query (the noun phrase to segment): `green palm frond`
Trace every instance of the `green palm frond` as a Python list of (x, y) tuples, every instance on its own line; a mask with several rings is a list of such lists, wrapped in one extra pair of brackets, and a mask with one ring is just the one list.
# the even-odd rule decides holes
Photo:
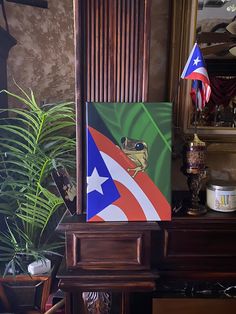
[(10, 219), (5, 225), (6, 229), (4, 233), (0, 233), (0, 244), (1, 260), (8, 260), (10, 267), (13, 268), (20, 263), (19, 254), (30, 254), (35, 258), (48, 252), (52, 252), (58, 248), (61, 244), (56, 242), (54, 246), (49, 243), (45, 244), (46, 235), (50, 227), (50, 223), (63, 202), (51, 189), (51, 172), (53, 168), (58, 167), (75, 168), (75, 112), (73, 103), (69, 102), (39, 106), (32, 91), (28, 93), (18, 86), (21, 95), (17, 95), (5, 90), (1, 93), (6, 93), (9, 97), (13, 97), (22, 105), (15, 108), (8, 109), (9, 117), (5, 118), (1, 118), (1, 112), (7, 112), (0, 109), (0, 195), (1, 199), (0, 206), (0, 215), (7, 215)]
[(38, 194), (26, 194), (26, 203), (22, 203), (19, 208), (18, 212), (16, 215), (28, 224), (29, 224), (29, 233), (31, 238), (33, 238), (36, 233), (38, 236), (37, 228), (40, 232), (39, 237), (37, 240), (39, 242), (45, 229), (47, 226), (50, 219), (59, 206), (63, 204), (62, 199), (56, 196), (52, 193), (43, 187), (39, 183), (38, 190)]

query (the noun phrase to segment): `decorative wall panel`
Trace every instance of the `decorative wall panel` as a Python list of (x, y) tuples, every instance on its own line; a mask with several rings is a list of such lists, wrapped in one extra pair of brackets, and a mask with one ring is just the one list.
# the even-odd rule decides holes
[(82, 39), (82, 59), (84, 62), (84, 76), (82, 80), (84, 83), (84, 101), (103, 101), (107, 102), (114, 101), (124, 102), (141, 101), (147, 100), (148, 72), (150, 31), (149, 18), (150, 1), (140, 0), (87, 0), (80, 3), (82, 12), (81, 17)]

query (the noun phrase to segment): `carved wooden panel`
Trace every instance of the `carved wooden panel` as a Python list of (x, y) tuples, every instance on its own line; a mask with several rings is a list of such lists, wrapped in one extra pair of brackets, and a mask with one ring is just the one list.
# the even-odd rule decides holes
[(226, 215), (225, 214), (211, 211), (206, 215), (192, 218), (188, 217), (179, 217), (173, 218), (171, 222), (167, 223), (163, 223), (163, 232), (162, 230), (163, 243), (161, 251), (159, 249), (158, 266), (159, 270), (171, 270), (178, 271), (182, 270), (186, 271), (190, 271), (194, 270), (210, 272), (231, 272), (235, 270), (236, 254), (235, 248), (236, 228), (236, 222), (234, 213)]
[(231, 258), (236, 256), (235, 246), (236, 230), (197, 230), (199, 229), (192, 230), (177, 229), (166, 231), (166, 248), (165, 253), (166, 257), (194, 257), (201, 256), (202, 258), (207, 257), (226, 257)]
[(83, 295), (84, 304), (85, 308), (85, 313), (88, 314), (109, 314), (111, 310), (112, 297), (111, 293), (105, 292), (84, 292)]
[(116, 232), (110, 233), (106, 232), (88, 233), (80, 233), (76, 232), (67, 234), (67, 265), (69, 268), (88, 269), (92, 269), (96, 270), (101, 269), (124, 269), (129, 270), (140, 269), (150, 269), (150, 252), (144, 249), (150, 240), (150, 232), (136, 232), (120, 234)]
[[(97, 264), (101, 263), (111, 267), (115, 264), (124, 264), (139, 265), (141, 261), (141, 255), (140, 257), (141, 250), (142, 238), (140, 234), (134, 235), (127, 235), (125, 236), (121, 235), (117, 236), (105, 235), (95, 235), (91, 237), (87, 234), (88, 235), (76, 237), (77, 249), (77, 263), (81, 264), (86, 263)], [(101, 242), (103, 246), (103, 252), (101, 256), (98, 251), (97, 246), (93, 245)]]
[(83, 38), (82, 45), (82, 57), (84, 64), (82, 79), (84, 83), (84, 101), (124, 102), (143, 101), (147, 99), (147, 95), (149, 47), (149, 19), (147, 19), (149, 8), (149, 1), (141, 0), (87, 0), (81, 1), (82, 9), (82, 34)]

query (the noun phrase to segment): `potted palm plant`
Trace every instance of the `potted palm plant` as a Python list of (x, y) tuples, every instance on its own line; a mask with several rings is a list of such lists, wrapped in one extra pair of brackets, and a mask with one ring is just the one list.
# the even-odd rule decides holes
[(75, 137), (73, 136), (75, 124), (75, 116), (73, 103), (69, 102), (38, 106), (32, 91), (28, 93), (19, 87), (20, 96), (4, 90), (3, 92), (16, 99), (21, 105), (16, 108), (8, 109), (8, 118), (1, 118), (1, 114), (6, 110), (0, 111), (0, 233), (0, 264), (3, 277), (10, 272), (14, 274), (27, 272), (27, 264), (33, 261), (43, 260), (44, 258), (58, 254), (58, 250), (63, 242), (58, 239), (53, 232), (63, 212), (62, 205), (63, 201), (57, 194), (52, 184), (51, 173), (52, 169), (63, 167), (70, 169), (75, 168)]

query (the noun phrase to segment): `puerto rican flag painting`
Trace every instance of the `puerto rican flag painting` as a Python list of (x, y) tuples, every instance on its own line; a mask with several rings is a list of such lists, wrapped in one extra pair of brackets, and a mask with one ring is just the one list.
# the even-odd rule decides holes
[[(171, 211), (170, 200), (162, 192), (146, 172), (148, 162), (147, 159), (151, 162), (151, 157), (149, 158), (148, 146), (145, 141), (137, 141), (133, 155), (133, 148), (127, 149), (123, 149), (124, 145), (124, 137), (128, 134), (123, 134), (117, 135), (117, 141), (113, 138), (118, 128), (111, 125), (112, 117), (108, 119), (104, 118), (103, 114), (107, 110), (111, 110), (115, 107), (116, 117), (119, 110), (119, 104), (108, 104), (103, 103), (97, 106), (100, 110), (101, 115), (99, 115), (99, 110), (95, 112), (99, 119), (94, 119), (96, 103), (89, 103), (87, 106), (87, 111), (93, 110), (87, 116), (86, 141), (87, 195), (86, 199), (87, 207), (87, 221), (92, 222), (115, 221), (150, 221), (171, 220)], [(121, 105), (122, 110), (127, 108)], [(144, 109), (143, 111), (146, 120), (146, 114)], [(134, 109), (135, 105), (129, 108)], [(120, 129), (122, 133), (122, 124)], [(127, 126), (124, 126), (124, 132)], [(156, 171), (157, 177), (159, 172)], [(169, 175), (169, 171), (165, 172)]]

